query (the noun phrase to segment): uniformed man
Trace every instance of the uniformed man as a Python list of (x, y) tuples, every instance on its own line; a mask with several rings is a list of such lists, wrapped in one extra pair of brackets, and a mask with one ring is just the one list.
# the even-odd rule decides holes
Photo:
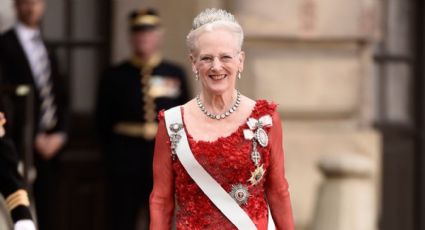
[(154, 139), (157, 129), (157, 120), (158, 110), (167, 109), (177, 105), (185, 103), (188, 99), (188, 92), (185, 74), (181, 67), (163, 59), (159, 51), (163, 33), (161, 26), (161, 19), (154, 9), (146, 9), (132, 12), (129, 17), (130, 43), (133, 55), (130, 59), (108, 70), (101, 79), (98, 92), (97, 113), (97, 124), (106, 160), (109, 197), (109, 217), (111, 229), (134, 230), (140, 213), (145, 213), (145, 218), (148, 214), (148, 201), (152, 186), (152, 166), (154, 143)]
[[(6, 206), (10, 213), (13, 221), (15, 230), (35, 230), (36, 228), (31, 215), (29, 207), (30, 205), (28, 194), (23, 182), (23, 178), (19, 175), (17, 165), (18, 161), (18, 157), (14, 146), (11, 140), (6, 135), (5, 125), (6, 123), (6, 119), (3, 112), (0, 112), (0, 192), (4, 197), (6, 202)], [(3, 111), (1, 107), (0, 111)]]

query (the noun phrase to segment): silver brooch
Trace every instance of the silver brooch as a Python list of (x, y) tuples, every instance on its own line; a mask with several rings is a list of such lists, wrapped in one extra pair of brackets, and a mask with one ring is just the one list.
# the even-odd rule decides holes
[(267, 133), (263, 128), (264, 127), (268, 127), (272, 126), (272, 119), (270, 115), (265, 115), (258, 119), (250, 118), (248, 119), (247, 124), (249, 128), (244, 130), (244, 135), (245, 139), (250, 140), (256, 140), (262, 147), (266, 147), (268, 145), (269, 139)]
[(175, 160), (176, 156), (176, 151), (177, 145), (181, 139), (181, 135), (178, 132), (183, 129), (183, 124), (179, 123), (174, 123), (170, 125), (169, 129), (173, 132), (170, 136), (171, 145), (171, 149), (172, 159)]
[(267, 134), (265, 130), (261, 127), (260, 127), (256, 130), (255, 135), (256, 139), (258, 142), (262, 147), (266, 147), (268, 145), (268, 141), (269, 139)]
[(261, 155), (259, 151), (258, 153), (257, 147), (256, 149), (257, 143), (254, 141), (252, 142), (253, 146), (251, 154), (251, 159), (253, 162), (255, 166), (259, 165), (259, 164), (261, 160)]
[(239, 205), (243, 205), (247, 204), (250, 194), (247, 187), (241, 184), (236, 184), (238, 185), (232, 185), (232, 189), (230, 193), (229, 193), (232, 197)]
[(180, 131), (182, 128), (183, 130), (183, 124), (179, 123), (174, 123), (170, 125), (170, 130), (176, 133)]

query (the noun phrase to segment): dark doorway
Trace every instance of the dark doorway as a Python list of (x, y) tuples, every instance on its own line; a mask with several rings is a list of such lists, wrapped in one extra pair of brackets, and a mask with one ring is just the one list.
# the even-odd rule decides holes
[(96, 143), (93, 120), (97, 84), (100, 73), (109, 65), (110, 53), (111, 1), (107, 0), (47, 0), (47, 11), (43, 21), (42, 30), (49, 47), (53, 49), (59, 60), (61, 73), (66, 77), (70, 93), (71, 105), (71, 126), (67, 149), (61, 157), (61, 172), (58, 187), (60, 191), (58, 205), (61, 209), (57, 220), (53, 220), (57, 229), (65, 230), (70, 229), (105, 229), (105, 206), (104, 181), (102, 161)]
[(425, 229), (425, 78), (425, 20), (424, 14), (425, 12), (425, 4), (423, 0), (414, 0), (415, 11), (413, 15), (414, 21), (414, 27), (415, 27), (413, 43), (415, 52), (414, 51), (415, 58), (414, 63), (415, 85), (413, 90), (415, 101), (415, 105), (414, 109), (415, 115), (415, 125), (416, 129), (415, 144), (416, 155), (415, 156), (415, 191), (414, 195), (415, 209), (415, 225), (416, 229)]
[(383, 1), (382, 16), (383, 32), (382, 41), (377, 48), (376, 57), (376, 81), (377, 101), (376, 126), (383, 134), (383, 154), (382, 191), (380, 229), (390, 230), (403, 229), (408, 230), (425, 229), (425, 180), (424, 121), (425, 115), (424, 110), (425, 88), (424, 79), (424, 44), (425, 21), (422, 14), (425, 10), (423, 0), (390, 0)]

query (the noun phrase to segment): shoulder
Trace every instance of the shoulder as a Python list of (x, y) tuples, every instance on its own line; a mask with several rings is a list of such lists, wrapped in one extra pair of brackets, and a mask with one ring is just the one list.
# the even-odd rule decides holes
[(157, 118), (159, 122), (163, 121), (165, 116), (165, 114), (164, 116), (165, 110), (163, 109), (159, 111)]
[(165, 60), (163, 60), (159, 66), (156, 68), (158, 68), (171, 74), (174, 74), (179, 76), (184, 74), (184, 70), (182, 66), (178, 64), (171, 61)]
[(135, 67), (131, 65), (129, 61), (125, 60), (127, 61), (122, 61), (110, 67), (107, 71), (113, 73), (119, 73), (125, 71), (127, 71), (131, 69), (134, 69)]
[(256, 102), (255, 108), (253, 112), (254, 116), (261, 117), (259, 116), (269, 115), (273, 117), (277, 112), (277, 106), (279, 106), (275, 103), (274, 102), (263, 99), (257, 99)]
[(254, 100), (246, 96), (241, 94), (241, 100), (246, 102), (244, 103), (249, 106), (248, 107), (254, 108), (257, 102), (257, 101)]
[(192, 98), (192, 99), (188, 101), (184, 104), (182, 106), (184, 115), (192, 114), (192, 115), (196, 113), (194, 112), (198, 110), (198, 106), (195, 98)]
[(174, 107), (173, 107), (166, 110), (165, 109), (161, 109), (158, 113), (157, 119), (161, 122), (162, 121), (165, 119), (165, 112), (169, 111), (176, 108), (180, 108), (185, 105), (179, 105)]
[(121, 76), (127, 72), (131, 71), (135, 68), (127, 61), (123, 61), (110, 67), (103, 71), (103, 78), (109, 79), (107, 78), (113, 78), (117, 76)]
[(16, 36), (16, 32), (14, 28), (10, 28), (12, 29), (7, 30), (4, 32), (0, 34), (0, 38), (5, 39), (5, 38), (9, 38), (15, 36)]
[(183, 70), (182, 66), (172, 61), (170, 61), (166, 59), (162, 61), (160, 65), (161, 66), (169, 69), (178, 70), (182, 71)]
[(16, 40), (17, 36), (15, 30), (16, 29), (12, 29), (14, 28), (10, 29), (1, 34), (0, 35), (0, 45), (5, 46), (9, 46), (11, 41)]

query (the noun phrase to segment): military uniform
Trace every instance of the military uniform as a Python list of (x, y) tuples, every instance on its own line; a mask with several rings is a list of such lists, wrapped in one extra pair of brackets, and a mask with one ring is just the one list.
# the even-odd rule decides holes
[(111, 226), (112, 229), (134, 229), (134, 222), (142, 206), (147, 210), (149, 195), (152, 189), (153, 180), (152, 169), (154, 143), (157, 127), (157, 113), (162, 109), (167, 109), (186, 102), (188, 98), (188, 93), (185, 74), (181, 68), (170, 62), (162, 60), (158, 55), (145, 64), (136, 58), (124, 62), (108, 70), (102, 78), (99, 87), (97, 109), (97, 124), (99, 133), (102, 139), (102, 145), (107, 167), (108, 182), (110, 194), (110, 199), (114, 221), (117, 226)]
[(161, 61), (153, 68), (148, 80), (141, 72), (141, 67), (134, 62), (130, 61), (126, 61), (112, 68), (105, 73), (100, 82), (97, 107), (97, 121), (99, 133), (101, 135), (108, 166), (110, 173), (126, 175), (137, 175), (146, 179), (146, 181), (151, 181), (151, 172), (152, 154), (157, 122), (156, 117), (159, 110), (170, 108), (177, 105), (185, 103), (188, 99), (186, 80), (183, 70), (179, 67), (167, 61)]
[[(18, 221), (27, 219), (31, 220), (32, 218), (29, 208), (30, 205), (27, 191), (26, 191), (24, 186), (23, 179), (17, 170), (18, 160), (18, 156), (15, 147), (12, 142), (10, 138), (5, 134), (4, 123), (4, 119), (0, 116), (0, 193), (4, 196), (6, 203), (7, 208), (10, 212), (13, 222), (18, 222)], [(0, 101), (0, 111), (4, 111), (2, 107)]]

